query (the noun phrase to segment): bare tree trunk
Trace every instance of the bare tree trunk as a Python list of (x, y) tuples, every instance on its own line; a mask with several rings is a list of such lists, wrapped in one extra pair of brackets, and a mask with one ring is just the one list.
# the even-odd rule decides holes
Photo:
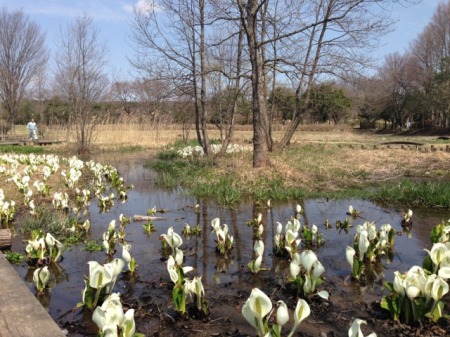
[(205, 23), (204, 10), (205, 5), (204, 0), (199, 0), (200, 22), (200, 66), (201, 86), (200, 91), (201, 113), (201, 124), (203, 140), (202, 144), (205, 155), (208, 156), (210, 155), (210, 144), (207, 127), (207, 119), (206, 94), (206, 89), (205, 54)]
[(265, 97), (265, 77), (263, 71), (263, 61), (260, 53), (258, 41), (258, 13), (259, 5), (257, 0), (248, 0), (245, 10), (241, 1), (239, 7), (243, 26), (247, 37), (251, 67), (252, 97), (253, 125), (253, 168), (262, 167), (267, 163), (268, 157), (268, 139), (270, 139), (268, 120)]
[[(264, 1), (262, 8), (261, 15), (261, 32), (260, 37), (261, 43), (259, 43), (261, 51), (260, 53), (261, 57), (260, 58), (262, 66), (262, 73), (261, 71), (262, 79), (262, 95), (266, 109), (267, 129), (265, 136), (267, 144), (267, 147), (269, 151), (272, 149), (273, 144), (271, 124), (271, 119), (269, 113), (267, 109), (266, 99), (268, 90), (267, 89), (268, 77), (267, 79), (268, 70), (268, 66), (266, 63), (266, 59), (267, 46), (264, 41), (267, 33), (267, 24), (268, 26), (267, 15), (270, 1)], [(258, 42), (258, 38), (256, 38), (257, 44)], [(255, 34), (256, 37), (259, 36)]]

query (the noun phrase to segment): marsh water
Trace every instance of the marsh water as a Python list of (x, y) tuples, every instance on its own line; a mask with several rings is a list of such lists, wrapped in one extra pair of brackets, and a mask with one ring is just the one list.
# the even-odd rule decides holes
[[(323, 235), (325, 244), (315, 251), (325, 268), (325, 282), (322, 287), (330, 291), (332, 300), (334, 294), (339, 294), (332, 287), (346, 287), (347, 301), (369, 302), (384, 295), (382, 282), (393, 278), (393, 270), (405, 271), (415, 264), (421, 265), (425, 253), (424, 248), (430, 249), (431, 245), (429, 237), (430, 230), (433, 226), (450, 217), (449, 212), (422, 210), (414, 210), (412, 230), (407, 232), (400, 226), (404, 210), (377, 205), (367, 200), (339, 200), (313, 199), (280, 204), (272, 204), (272, 208), (256, 207), (253, 202), (244, 202), (231, 209), (219, 207), (212, 201), (195, 199), (181, 188), (166, 190), (155, 185), (156, 173), (144, 166), (151, 156), (148, 152), (130, 155), (103, 155), (92, 159), (98, 162), (115, 166), (128, 184), (132, 184), (136, 187), (130, 191), (126, 204), (117, 202), (107, 213), (100, 213), (94, 201), (90, 208), (91, 231), (89, 237), (101, 243), (102, 236), (111, 220), (118, 220), (120, 214), (130, 217), (137, 215), (147, 215), (147, 209), (155, 207), (166, 211), (156, 215), (165, 218), (154, 222), (156, 231), (148, 235), (144, 233), (141, 222), (131, 222), (127, 227), (126, 241), (132, 244), (131, 253), (139, 265), (137, 275), (131, 278), (125, 274), (117, 281), (114, 292), (119, 292), (131, 303), (131, 299), (142, 299), (149, 298), (160, 307), (171, 306), (171, 292), (158, 286), (170, 282), (159, 238), (171, 225), (178, 234), (187, 222), (191, 227), (199, 224), (203, 230), (199, 236), (183, 237), (183, 248), (185, 252), (185, 265), (195, 267), (191, 276), (201, 276), (207, 295), (218, 299), (218, 293), (233, 295), (240, 291), (248, 292), (253, 286), (263, 286), (264, 279), (268, 277), (283, 283), (289, 271), (289, 264), (272, 257), (272, 244), (277, 222), (285, 223), (294, 215), (297, 202), (304, 208), (301, 223), (311, 225), (315, 224)], [(39, 299), (60, 326), (69, 329), (69, 335), (80, 336), (70, 333), (70, 322), (81, 319), (81, 313), (73, 310), (81, 298), (81, 293), (84, 288), (83, 276), (88, 274), (88, 261), (106, 262), (105, 252), (85, 252), (82, 244), (69, 247), (63, 255), (64, 259), (52, 271), (56, 276), (56, 280), (49, 291)], [(350, 269), (345, 257), (345, 247), (352, 244), (356, 225), (372, 220), (379, 226), (386, 223), (396, 229), (395, 254), (389, 259), (383, 259), (382, 266), (375, 280), (364, 287), (348, 285)], [(263, 265), (270, 270), (262, 272), (263, 277), (256, 277), (249, 273), (247, 266), (253, 255), (253, 229), (245, 223), (256, 217), (259, 212), (263, 215), (265, 250)], [(216, 255), (214, 237), (211, 231), (211, 220), (218, 218), (229, 226), (230, 234), (234, 236), (235, 244), (231, 258), (225, 259)], [(335, 229), (336, 220), (345, 220), (349, 204), (362, 213), (360, 217), (352, 221), (353, 226), (347, 231)], [(14, 268), (26, 281), (34, 294), (35, 290), (32, 280), (32, 271), (25, 263)], [(17, 237), (13, 243), (13, 250), (18, 251), (24, 244)], [(239, 316), (238, 304), (229, 307)], [(151, 335), (151, 328), (146, 328), (147, 335)], [(327, 221), (332, 225), (328, 228), (323, 224)], [(115, 255), (121, 257), (120, 247)], [(137, 331), (144, 330), (137, 323)], [(241, 321), (236, 323), (246, 325)]]

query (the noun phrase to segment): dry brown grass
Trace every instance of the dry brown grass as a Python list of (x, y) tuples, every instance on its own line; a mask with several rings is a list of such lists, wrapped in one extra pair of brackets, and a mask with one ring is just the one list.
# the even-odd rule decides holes
[[(137, 146), (141, 146), (145, 148), (160, 148), (182, 139), (182, 130), (181, 125), (171, 124), (160, 124), (145, 122), (137, 123), (103, 124), (97, 126), (93, 137), (93, 145), (102, 148), (111, 148)], [(307, 143), (360, 145), (364, 144), (370, 146), (384, 141), (395, 140), (412, 140), (422, 142), (427, 142), (433, 137), (378, 135), (370, 131), (360, 132), (347, 125), (309, 124), (311, 125), (300, 125), (291, 140), (291, 144), (303, 144)], [(40, 127), (44, 139), (54, 139), (72, 143), (76, 142), (74, 132), (69, 132), (62, 126)], [(234, 138), (235, 143), (250, 143), (253, 135), (251, 125), (237, 125), (235, 129)], [(273, 136), (275, 141), (280, 140), (287, 127), (280, 124), (273, 127)], [(215, 125), (208, 125), (210, 139), (220, 139), (220, 133)], [(16, 125), (16, 133), (20, 135), (27, 135), (26, 127), (22, 125)], [(192, 127), (189, 133), (189, 139), (196, 139), (195, 131)]]
[(310, 192), (337, 191), (350, 188), (357, 189), (361, 187), (379, 185), (384, 183), (399, 182), (406, 177), (423, 180), (450, 179), (450, 171), (447, 166), (450, 161), (450, 153), (443, 150), (432, 152), (425, 147), (421, 150), (414, 147), (389, 146), (359, 146), (328, 143), (311, 142), (295, 144), (285, 151), (281, 153), (271, 155), (269, 169), (252, 169), (251, 154), (234, 157), (231, 161), (227, 159), (222, 161), (218, 166), (218, 174), (224, 174), (232, 170), (236, 176), (236, 181), (246, 182), (266, 180), (270, 180), (274, 177), (281, 177), (286, 187), (302, 188)]
[[(216, 167), (218, 176), (231, 173), (237, 176), (237, 181), (253, 182), (264, 176), (268, 181), (274, 177), (282, 177), (288, 187), (300, 186), (310, 191), (331, 191), (347, 188), (356, 188), (361, 185), (398, 181), (405, 177), (442, 178), (450, 179), (450, 173), (447, 167), (450, 160), (450, 152), (445, 151), (446, 143), (434, 144), (438, 151), (431, 152), (431, 143), (435, 143), (436, 137), (381, 135), (371, 132), (361, 132), (348, 126), (320, 125), (299, 126), (292, 139), (291, 146), (281, 153), (271, 154), (269, 168), (253, 169), (251, 154), (247, 153), (222, 160)], [(95, 144), (100, 147), (141, 146), (145, 148), (161, 148), (181, 139), (181, 128), (175, 125), (168, 127), (142, 124), (138, 125), (104, 125), (98, 130)], [(249, 144), (252, 137), (252, 132), (250, 126), (237, 126), (233, 142), (243, 144)], [(413, 141), (428, 144), (422, 147), (395, 145), (379, 145), (390, 141)], [(274, 128), (274, 140), (279, 140), (283, 134), (283, 126), (279, 125)], [(209, 126), (210, 138), (220, 138), (219, 131), (213, 126)], [(195, 139), (195, 131), (191, 130), (190, 139)]]
[[(132, 146), (139, 145), (144, 147), (157, 148), (172, 144), (177, 140), (182, 140), (182, 130), (181, 125), (172, 124), (170, 125), (160, 125), (152, 123), (147, 123), (135, 124), (126, 123), (122, 124), (105, 124), (97, 127), (94, 138), (94, 145), (105, 147), (111, 146), (115, 147), (120, 146)], [(346, 125), (300, 125), (292, 138), (291, 143), (296, 144), (314, 143), (327, 144), (364, 145), (369, 146), (393, 140), (398, 141), (407, 141), (428, 142), (436, 137), (384, 135), (379, 135), (369, 131), (365, 132), (361, 132)], [(234, 142), (239, 143), (250, 143), (253, 135), (251, 125), (241, 126), (237, 125), (234, 135)], [(273, 129), (273, 136), (275, 141), (280, 140), (284, 133), (286, 126), (280, 125), (275, 125)], [(220, 131), (213, 125), (208, 126), (209, 138), (214, 139), (220, 139)], [(195, 129), (191, 129), (189, 135), (189, 139), (196, 139)], [(74, 141), (73, 136), (69, 140)]]
[(181, 128), (175, 125), (162, 126), (151, 124), (141, 123), (143, 124), (114, 124), (102, 125), (96, 128), (94, 139), (94, 145), (102, 147), (138, 146), (141, 146), (145, 148), (158, 148), (173, 143), (178, 139), (182, 139), (182, 133)]
[[(160, 125), (152, 123), (124, 123), (120, 124), (103, 124), (96, 127), (93, 139), (93, 145), (103, 148), (115, 148), (123, 146), (141, 146), (145, 148), (158, 148), (172, 144), (177, 140), (182, 140), (182, 130), (181, 125), (172, 124), (170, 125)], [(337, 142), (343, 139), (347, 142), (351, 142), (360, 140), (361, 136), (357, 134), (348, 126), (342, 126), (314, 125), (312, 126), (300, 126), (292, 138), (292, 143), (311, 142)], [(251, 125), (237, 125), (234, 134), (234, 141), (237, 143), (250, 143), (252, 138), (252, 129)], [(58, 139), (63, 139), (69, 142), (75, 142), (75, 138), (74, 134), (67, 135), (67, 131), (60, 128), (53, 127), (47, 130), (47, 137), (54, 137)], [(275, 125), (273, 134), (275, 140), (280, 140), (286, 127), (281, 125)], [(209, 138), (214, 139), (220, 139), (220, 131), (213, 125), (208, 126)], [(189, 139), (196, 139), (195, 129), (191, 129), (189, 133)]]

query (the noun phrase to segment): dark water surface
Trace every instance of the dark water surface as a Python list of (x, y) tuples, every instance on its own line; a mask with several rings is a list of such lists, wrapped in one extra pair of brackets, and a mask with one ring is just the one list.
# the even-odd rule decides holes
[[(272, 245), (277, 221), (284, 225), (293, 216), (297, 202), (275, 205), (270, 210), (263, 208), (255, 208), (252, 203), (242, 203), (235, 209), (218, 208), (213, 202), (196, 200), (180, 188), (170, 192), (154, 185), (155, 173), (143, 167), (150, 154), (139, 154), (123, 157), (115, 153), (115, 157), (106, 155), (93, 159), (98, 162), (115, 166), (127, 183), (136, 186), (129, 193), (128, 201), (123, 204), (116, 202), (109, 212), (100, 214), (94, 201), (90, 208), (91, 229), (90, 238), (100, 241), (111, 219), (115, 219), (118, 226), (120, 213), (126, 216), (146, 215), (149, 208), (166, 209), (166, 213), (157, 215), (167, 219), (154, 222), (157, 231), (148, 236), (143, 233), (142, 222), (131, 222), (127, 227), (126, 241), (132, 244), (131, 252), (139, 266), (138, 275), (133, 283), (125, 275), (116, 282), (115, 291), (131, 298), (151, 294), (151, 285), (170, 281), (164, 260), (161, 255), (161, 242), (159, 238), (171, 225), (180, 236), (185, 223), (193, 226), (200, 224), (203, 233), (198, 237), (182, 238), (186, 261), (184, 265), (196, 268), (187, 276), (201, 275), (207, 296), (220, 291), (228, 291), (230, 283), (236, 289), (250, 290), (252, 286), (258, 286), (259, 278), (249, 277), (247, 263), (252, 259), (253, 249), (252, 228), (245, 224), (259, 213), (263, 214), (265, 248), (264, 266), (271, 269), (265, 273), (281, 281), (289, 272), (288, 263), (281, 263), (272, 257)], [(434, 212), (414, 210), (412, 231), (404, 234), (400, 224), (404, 209), (384, 208), (365, 200), (336, 200), (314, 199), (301, 202), (305, 213), (300, 220), (302, 224), (316, 224), (326, 243), (316, 251), (325, 269), (325, 278), (336, 284), (345, 284), (351, 272), (345, 257), (345, 247), (352, 244), (355, 227), (365, 221), (373, 221), (379, 226), (388, 222), (398, 233), (395, 242), (395, 254), (392, 261), (383, 260), (384, 271), (379, 276), (379, 282), (369, 285), (367, 292), (374, 296), (383, 296), (382, 280), (392, 280), (394, 270), (406, 271), (413, 265), (421, 265), (425, 253), (424, 248), (431, 249), (429, 234), (433, 226), (450, 217), (449, 212)], [(84, 252), (82, 244), (73, 246), (63, 254), (64, 258), (59, 265), (57, 283), (41, 301), (48, 309), (52, 317), (60, 324), (75, 318), (71, 311), (81, 299), (81, 292), (84, 288), (83, 275), (88, 275), (88, 261), (95, 260), (101, 263), (106, 262), (105, 252), (94, 253)], [(234, 236), (235, 243), (231, 259), (216, 257), (214, 237), (211, 231), (211, 220), (217, 217), (229, 226), (230, 234)], [(345, 219), (349, 205), (362, 212), (360, 218), (352, 221), (353, 227), (346, 233), (335, 228), (335, 221)], [(15, 267), (19, 274), (26, 279), (31, 290), (35, 292), (32, 275), (25, 265)], [(171, 305), (171, 293), (153, 296), (153, 300), (162, 305)], [(361, 289), (348, 290), (354, 296), (361, 296)], [(328, 229), (323, 225), (326, 220), (333, 226)], [(15, 240), (13, 250), (23, 244)], [(114, 257), (121, 257), (120, 247)], [(333, 289), (327, 289), (327, 281), (323, 287), (333, 293)], [(200, 208), (193, 208), (198, 203)]]

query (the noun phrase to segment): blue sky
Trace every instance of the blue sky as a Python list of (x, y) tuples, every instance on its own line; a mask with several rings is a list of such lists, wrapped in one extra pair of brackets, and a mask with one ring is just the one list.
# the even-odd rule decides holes
[[(102, 39), (107, 43), (110, 52), (108, 56), (108, 71), (120, 79), (129, 78), (130, 67), (126, 58), (132, 56), (133, 52), (127, 41), (130, 30), (129, 23), (133, 16), (133, 6), (143, 6), (145, 0), (0, 0), (0, 7), (6, 7), (10, 9), (21, 9), (46, 32), (47, 43), (51, 50), (55, 48), (55, 41), (59, 36), (60, 27), (64, 27), (73, 21), (75, 17), (85, 14), (93, 18), (95, 24), (100, 30)], [(438, 5), (442, 0), (422, 0), (420, 4), (406, 6), (399, 4), (393, 5), (392, 17), (399, 20), (393, 27), (394, 31), (381, 40), (383, 45), (376, 56), (381, 62), (386, 54), (398, 51), (402, 53), (408, 48), (409, 44), (423, 29), (430, 20)]]

